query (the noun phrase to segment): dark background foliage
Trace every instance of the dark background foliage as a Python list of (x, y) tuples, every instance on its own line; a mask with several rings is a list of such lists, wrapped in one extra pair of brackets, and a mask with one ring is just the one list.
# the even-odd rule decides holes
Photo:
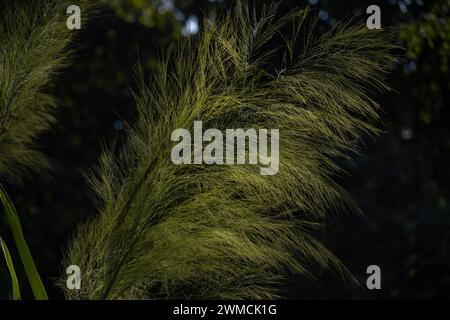
[[(318, 11), (324, 29), (343, 18), (366, 19), (366, 6), (377, 3), (381, 6), (383, 28), (395, 30), (397, 43), (406, 48), (389, 81), (395, 92), (373, 97), (381, 104), (384, 133), (377, 140), (367, 139), (364, 155), (354, 155), (354, 163), (344, 163), (350, 174), (339, 182), (349, 190), (364, 212), (364, 217), (334, 215), (321, 238), (362, 283), (360, 288), (347, 284), (336, 275), (318, 270), (316, 281), (291, 276), (283, 286), (286, 298), (339, 298), (350, 299), (437, 298), (450, 297), (450, 179), (448, 167), (450, 160), (448, 59), (450, 54), (450, 22), (448, 18), (449, 2), (420, 0), (359, 1), (315, 0), (304, 1), (286, 0), (281, 3), (282, 11), (309, 4)], [(111, 7), (101, 10), (93, 21), (82, 27), (74, 45), (77, 50), (72, 65), (61, 72), (52, 90), (62, 106), (56, 116), (58, 120), (50, 132), (41, 139), (42, 148), (52, 162), (54, 170), (46, 176), (39, 174), (30, 175), (23, 186), (16, 186), (11, 179), (5, 182), (21, 217), (24, 230), (38, 267), (47, 283), (51, 297), (63, 298), (51, 280), (59, 275), (61, 254), (77, 223), (95, 213), (82, 173), (95, 165), (104, 143), (116, 138), (120, 143), (126, 123), (134, 120), (134, 104), (130, 88), (135, 87), (134, 68), (138, 59), (149, 69), (162, 51), (174, 40), (186, 36), (195, 36), (204, 15), (215, 20), (215, 10), (221, 11), (233, 4), (230, 0), (109, 0)], [(380, 265), (382, 273), (382, 290), (365, 290), (366, 268), (372, 264)]]

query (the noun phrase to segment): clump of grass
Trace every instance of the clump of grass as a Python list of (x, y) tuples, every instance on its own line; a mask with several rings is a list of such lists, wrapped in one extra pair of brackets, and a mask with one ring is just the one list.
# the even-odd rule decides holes
[[(126, 149), (117, 156), (112, 149), (102, 155), (98, 170), (89, 176), (92, 189), (98, 199), (99, 214), (80, 226), (70, 246), (63, 266), (76, 263), (82, 270), (82, 290), (64, 291), (69, 299), (183, 298), (272, 298), (280, 296), (276, 286), (289, 270), (310, 276), (309, 267), (313, 261), (325, 268), (332, 268), (350, 277), (341, 262), (312, 236), (312, 231), (321, 227), (332, 209), (357, 210), (356, 206), (342, 188), (333, 181), (333, 176), (342, 172), (335, 160), (358, 150), (358, 142), (363, 134), (376, 134), (377, 104), (365, 94), (369, 89), (388, 90), (383, 78), (393, 61), (388, 37), (385, 33), (368, 29), (363, 25), (341, 22), (323, 34), (318, 34), (316, 27), (317, 21), (308, 9), (297, 10), (288, 16), (278, 18), (276, 7), (267, 8), (259, 18), (240, 4), (213, 24), (205, 22), (198, 38), (177, 43), (154, 71), (151, 79), (146, 83), (140, 76), (140, 90), (136, 94), (138, 117), (136, 122), (128, 131)], [(191, 128), (196, 120), (202, 120), (205, 127), (221, 129), (230, 128), (278, 128), (280, 132), (280, 171), (274, 176), (261, 176), (257, 165), (198, 165), (194, 166), (174, 165), (170, 160), (172, 131), (177, 128)], [(293, 27), (279, 49), (265, 50), (286, 26)], [(282, 57), (281, 62), (274, 66), (275, 57)]]

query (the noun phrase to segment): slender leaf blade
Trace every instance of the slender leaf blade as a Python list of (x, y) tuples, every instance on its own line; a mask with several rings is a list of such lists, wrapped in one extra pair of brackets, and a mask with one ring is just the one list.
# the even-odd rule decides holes
[(0, 246), (2, 250), (11, 279), (12, 285), (12, 296), (14, 300), (21, 300), (19, 284), (17, 277), (12, 259), (8, 248), (6, 244), (0, 236)]
[(4, 189), (2, 185), (0, 185), (0, 200), (3, 205), (7, 224), (9, 227), (13, 236), (18, 252), (22, 262), (35, 299), (40, 300), (48, 300), (48, 297), (36, 267), (23, 233), (18, 215), (13, 205), (11, 200)]

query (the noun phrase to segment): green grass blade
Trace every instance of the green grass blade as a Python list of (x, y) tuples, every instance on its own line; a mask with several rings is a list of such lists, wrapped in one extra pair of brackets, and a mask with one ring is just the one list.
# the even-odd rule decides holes
[(0, 236), (0, 246), (3, 252), (5, 259), (10, 275), (12, 283), (12, 287), (13, 299), (16, 300), (21, 300), (19, 284), (13, 263), (10, 253), (6, 244)]
[(29, 282), (34, 295), (35, 299), (40, 300), (48, 300), (48, 296), (44, 287), (25, 239), (23, 233), (18, 215), (13, 205), (11, 200), (5, 191), (2, 185), (0, 185), (0, 200), (3, 205), (7, 224), (10, 229), (12, 234)]

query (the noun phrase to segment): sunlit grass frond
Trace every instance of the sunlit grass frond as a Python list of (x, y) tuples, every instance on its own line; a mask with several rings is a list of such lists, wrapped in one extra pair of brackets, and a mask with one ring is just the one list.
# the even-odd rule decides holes
[[(388, 36), (383, 32), (366, 29), (365, 25), (342, 23), (319, 35), (313, 13), (300, 9), (280, 19), (274, 7), (269, 8), (258, 18), (240, 5), (214, 24), (206, 23), (198, 38), (179, 43), (153, 73), (153, 77), (147, 84), (142, 80), (137, 97), (138, 119), (129, 132), (125, 151), (118, 155), (109, 150), (103, 155), (97, 172), (90, 177), (91, 187), (99, 199), (99, 214), (80, 227), (69, 249), (64, 266), (75, 264), (81, 267), (83, 283), (80, 291), (64, 291), (69, 299), (171, 298), (274, 298), (280, 294), (275, 288), (289, 271), (311, 276), (311, 263), (349, 275), (344, 266), (312, 235), (334, 210), (357, 210), (356, 206), (342, 188), (332, 178), (341, 171), (335, 160), (358, 150), (358, 142), (363, 134), (376, 134), (377, 105), (366, 93), (369, 89), (387, 90), (383, 78), (393, 61)], [(262, 176), (256, 165), (176, 165), (171, 162), (171, 132), (177, 128), (192, 129), (195, 120), (202, 120), (205, 128), (278, 128), (280, 132), (280, 169), (276, 175)], [(285, 39), (280, 49), (266, 50), (277, 46), (270, 43)]]

